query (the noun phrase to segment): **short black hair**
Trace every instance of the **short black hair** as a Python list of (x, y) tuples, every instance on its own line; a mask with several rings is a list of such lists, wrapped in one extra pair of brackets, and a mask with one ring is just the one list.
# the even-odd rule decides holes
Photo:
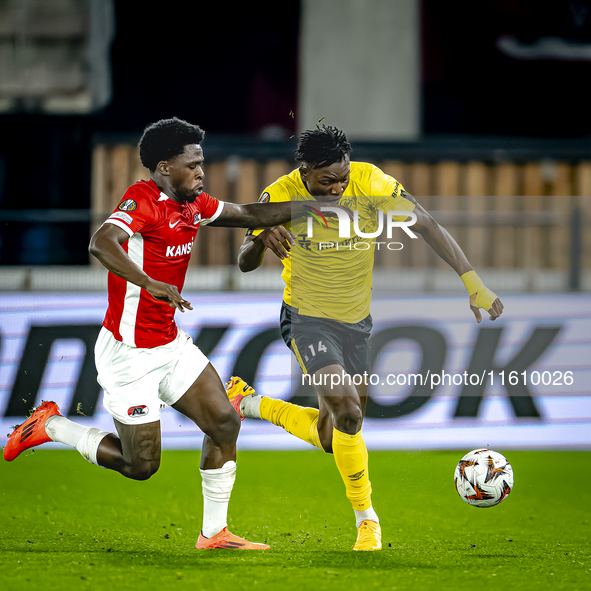
[(323, 125), (321, 128), (317, 125), (315, 130), (307, 130), (301, 133), (296, 151), (296, 161), (308, 163), (314, 168), (319, 168), (331, 165), (336, 162), (341, 162), (352, 150), (344, 132), (332, 126)]
[(139, 145), (141, 163), (152, 172), (156, 170), (158, 163), (183, 153), (184, 147), (189, 144), (200, 144), (204, 138), (205, 132), (199, 126), (191, 124), (186, 121), (174, 117), (155, 122), (146, 127), (140, 140)]

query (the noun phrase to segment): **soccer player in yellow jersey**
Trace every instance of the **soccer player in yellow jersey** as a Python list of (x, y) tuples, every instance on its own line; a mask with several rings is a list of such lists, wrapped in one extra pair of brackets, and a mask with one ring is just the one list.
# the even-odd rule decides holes
[[(352, 376), (368, 371), (368, 341), (372, 325), (370, 306), (375, 240), (372, 236), (379, 228), (379, 217), (389, 212), (400, 212), (400, 216), (391, 215), (393, 220), (403, 222), (413, 213), (417, 218), (411, 230), (417, 233), (458, 273), (468, 292), (470, 307), (477, 321), (481, 321), (480, 307), (487, 310), (492, 321), (502, 313), (503, 305), (494, 293), (486, 288), (451, 235), (433, 219), (397, 181), (372, 164), (349, 161), (351, 147), (343, 132), (333, 127), (324, 126), (301, 133), (296, 155), (300, 167), (267, 187), (260, 198), (260, 202), (302, 201), (314, 198), (318, 203), (318, 211), (311, 213), (315, 220), (312, 224), (304, 219), (266, 230), (249, 230), (239, 252), (239, 267), (245, 273), (261, 265), (265, 251), (269, 249), (282, 259), (285, 288), (281, 313), (281, 332), (285, 342), (295, 355), (304, 373), (312, 376), (319, 399), (319, 409), (305, 408), (277, 399), (259, 396), (241, 378), (233, 377), (227, 385), (228, 397), (241, 416), (267, 420), (324, 451), (332, 453), (356, 515), (358, 534), (354, 550), (381, 550), (381, 533), (378, 517), (371, 503), (371, 486), (368, 473), (368, 456), (361, 432), (367, 398), (367, 381), (358, 386), (341, 378), (344, 372)], [(345, 236), (335, 231), (336, 219), (321, 219), (322, 209), (335, 203), (353, 210), (355, 232)]]

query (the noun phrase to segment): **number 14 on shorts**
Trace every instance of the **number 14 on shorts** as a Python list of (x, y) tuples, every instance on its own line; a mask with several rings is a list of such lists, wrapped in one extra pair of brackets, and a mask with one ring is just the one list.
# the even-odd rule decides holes
[[(321, 342), (323, 341), (319, 341), (317, 347), (317, 352), (315, 349), (313, 344), (308, 345), (308, 349), (310, 350), (310, 354), (313, 358), (314, 357), (319, 353), (323, 352), (327, 352), (327, 347)], [(309, 355), (305, 353), (304, 357), (305, 361), (309, 361), (310, 359)]]

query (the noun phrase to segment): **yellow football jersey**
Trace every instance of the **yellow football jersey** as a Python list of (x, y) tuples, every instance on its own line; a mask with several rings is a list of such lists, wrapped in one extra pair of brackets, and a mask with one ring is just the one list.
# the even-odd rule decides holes
[[(385, 229), (387, 211), (414, 211), (416, 200), (404, 190), (400, 183), (370, 163), (350, 162), (350, 182), (338, 203), (358, 213), (358, 236), (353, 221), (349, 223), (349, 238), (345, 237), (337, 217), (324, 214), (322, 219), (320, 208), (332, 204), (318, 200), (317, 212), (307, 218), (300, 218), (284, 225), (297, 237), (290, 256), (282, 261), (284, 266), (282, 277), (285, 283), (284, 301), (299, 310), (300, 314), (315, 317), (329, 318), (341, 322), (356, 323), (368, 316), (370, 307), (374, 253), (378, 240), (385, 249), (387, 243), (397, 239), (394, 233), (391, 239), (362, 237), (361, 234), (373, 234), (380, 228), (380, 216)], [(265, 189), (258, 201), (264, 202), (307, 201), (312, 199), (297, 169), (282, 177)], [(406, 221), (406, 216), (392, 217), (396, 221)], [(264, 230), (252, 230), (248, 234), (257, 235)]]

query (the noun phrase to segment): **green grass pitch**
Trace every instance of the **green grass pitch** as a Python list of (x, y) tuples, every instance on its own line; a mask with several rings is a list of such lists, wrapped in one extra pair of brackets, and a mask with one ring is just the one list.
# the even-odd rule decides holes
[(591, 454), (587, 452), (505, 452), (515, 469), (515, 489), (501, 505), (488, 509), (471, 508), (458, 497), (453, 486), (453, 468), (467, 450), (452, 452), (370, 452), (370, 473), (374, 491), (372, 499), (382, 522), (384, 548), (382, 552), (352, 553), (355, 536), (354, 517), (332, 457), (318, 452), (239, 452), (238, 475), (230, 506), (230, 530), (255, 541), (268, 541), (270, 552), (197, 551), (193, 548), (201, 525), (202, 503), (198, 452), (164, 452), (161, 470), (148, 482), (135, 482), (87, 463), (73, 451), (38, 450), (9, 463), (0, 460), (0, 587), (1, 591), (42, 590), (193, 590), (354, 590), (531, 589), (591, 589)]

